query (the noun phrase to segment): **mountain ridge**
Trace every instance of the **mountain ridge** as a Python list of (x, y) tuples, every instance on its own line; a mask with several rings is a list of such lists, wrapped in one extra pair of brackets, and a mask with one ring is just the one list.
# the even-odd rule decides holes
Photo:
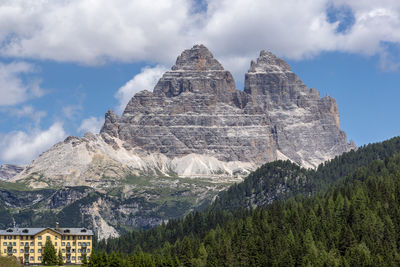
[[(210, 51), (203, 45), (197, 45), (186, 50), (177, 58), (176, 64), (160, 78), (152, 92), (144, 90), (134, 95), (119, 118), (113, 111), (106, 112), (104, 124), (99, 134), (86, 133), (83, 137), (69, 137), (42, 154), (11, 180), (16, 185), (31, 189), (49, 188), (57, 192), (66, 187), (87, 187), (95, 191), (93, 197), (84, 197), (72, 190), (68, 191), (75, 204), (61, 203), (59, 207), (51, 211), (56, 214), (70, 209), (71, 204), (87, 218), (73, 223), (90, 223), (102, 234), (101, 238), (118, 234), (127, 230), (150, 227), (172, 218), (177, 218), (212, 201), (218, 193), (228, 188), (231, 184), (240, 182), (252, 171), (266, 162), (277, 160), (288, 160), (307, 168), (315, 168), (322, 162), (351, 149), (355, 149), (355, 145), (347, 142), (346, 134), (340, 129), (338, 110), (335, 100), (329, 97), (321, 98), (317, 90), (307, 88), (286, 62), (269, 52), (262, 51), (245, 76), (245, 84), (243, 92), (237, 89), (232, 75), (215, 59)], [(42, 214), (45, 204), (41, 202), (32, 214)], [(12, 208), (22, 211), (24, 207)]]

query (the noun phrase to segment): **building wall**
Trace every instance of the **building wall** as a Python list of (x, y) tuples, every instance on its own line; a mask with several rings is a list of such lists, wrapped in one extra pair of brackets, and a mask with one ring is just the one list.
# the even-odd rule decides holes
[(86, 255), (89, 257), (92, 251), (92, 246), (93, 238), (89, 235), (73, 235), (66, 233), (62, 235), (50, 229), (46, 229), (33, 236), (25, 235), (16, 235), (12, 233), (5, 235), (0, 235), (0, 255), (5, 256), (9, 255), (8, 250), (9, 243), (11, 242), (12, 248), (12, 255), (18, 257), (22, 257), (25, 263), (25, 246), (27, 242), (29, 246), (29, 263), (41, 263), (43, 250), (47, 239), (50, 239), (55, 248), (58, 256), (58, 251), (61, 249), (65, 264), (67, 261), (67, 251), (70, 250), (70, 263), (79, 263), (81, 262), (83, 243), (86, 243)]

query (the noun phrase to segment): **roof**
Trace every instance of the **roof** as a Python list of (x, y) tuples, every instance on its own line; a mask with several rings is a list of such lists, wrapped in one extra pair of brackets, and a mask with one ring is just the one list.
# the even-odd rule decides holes
[(9, 228), (4, 230), (0, 230), (0, 235), (35, 235), (45, 230), (51, 230), (56, 232), (62, 235), (93, 235), (93, 231), (85, 228), (51, 228), (47, 227), (49, 228)]

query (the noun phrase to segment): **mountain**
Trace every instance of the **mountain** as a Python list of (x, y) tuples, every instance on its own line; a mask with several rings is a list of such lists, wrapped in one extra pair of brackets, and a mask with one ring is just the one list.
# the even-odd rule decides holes
[[(254, 209), (240, 208), (229, 211), (218, 209), (210, 209), (205, 212), (190, 213), (183, 219), (170, 221), (169, 223), (144, 232), (134, 232), (124, 235), (119, 238), (100, 242), (96, 251), (122, 251), (129, 254), (125, 259), (137, 260), (142, 257), (156, 266), (166, 265), (173, 266), (350, 266), (398, 266), (400, 262), (399, 238), (400, 228), (400, 208), (399, 204), (400, 186), (400, 137), (381, 143), (369, 145), (339, 157), (319, 167), (316, 173), (324, 174), (331, 173), (331, 177), (325, 180), (327, 187), (320, 188), (317, 194), (309, 196), (303, 195), (275, 201), (271, 204), (258, 202), (259, 206)], [(293, 174), (307, 175), (308, 171), (288, 162), (276, 162), (266, 164), (255, 173), (253, 178), (249, 177), (254, 183), (241, 183), (251, 190), (241, 192), (242, 196), (260, 193), (257, 186), (267, 180), (261, 174), (274, 174), (273, 169), (278, 169), (277, 176), (283, 174), (282, 183)], [(234, 203), (236, 195), (226, 193), (222, 200)], [(332, 176), (336, 176), (336, 182), (330, 183)]]
[[(133, 96), (120, 118), (112, 110), (106, 113), (105, 122), (99, 134), (86, 133), (84, 137), (69, 137), (42, 154), (11, 180), (16, 184), (31, 189), (47, 188), (58, 192), (65, 187), (88, 187), (100, 198), (86, 198), (78, 207), (81, 213), (91, 215), (95, 206), (101, 225), (92, 219), (90, 224), (103, 229), (104, 237), (125, 231), (127, 227), (137, 228), (150, 227), (170, 218), (177, 218), (196, 208), (206, 205), (220, 192), (233, 183), (242, 181), (244, 177), (261, 165), (279, 159), (288, 160), (307, 168), (315, 168), (321, 163), (342, 153), (356, 148), (354, 144), (347, 142), (345, 133), (340, 130), (338, 110), (335, 100), (328, 96), (321, 98), (317, 90), (307, 88), (291, 70), (288, 64), (271, 53), (262, 51), (245, 76), (245, 87), (243, 91), (236, 89), (234, 80), (230, 72), (224, 69), (204, 45), (196, 45), (192, 48), (184, 51), (177, 59), (175, 65), (160, 78), (153, 91), (142, 91)], [(40, 213), (49, 206), (36, 204), (35, 211)], [(81, 200), (81, 194), (75, 194), (70, 197), (77, 203)], [(51, 211), (58, 214), (71, 203)], [(13, 211), (21, 212), (25, 207), (13, 206)], [(81, 218), (80, 224), (90, 222)]]
[(15, 176), (22, 171), (23, 171), (24, 167), (23, 166), (8, 164), (2, 164), (4, 165), (0, 165), (0, 180), (5, 180), (5, 181), (9, 180)]

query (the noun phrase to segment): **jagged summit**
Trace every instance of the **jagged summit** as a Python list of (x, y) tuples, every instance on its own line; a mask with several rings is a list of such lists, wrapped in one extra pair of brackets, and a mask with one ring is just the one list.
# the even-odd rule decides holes
[(234, 79), (230, 72), (225, 70), (220, 63), (216, 60), (208, 49), (203, 45), (195, 45), (193, 48), (186, 50), (178, 57), (176, 63), (171, 70), (166, 72), (157, 83), (153, 91), (155, 95), (170, 97), (175, 97), (187, 92), (193, 93), (197, 95), (203, 95), (203, 101), (206, 94), (216, 96), (218, 102), (233, 103), (240, 105), (241, 100), (239, 100), (238, 94), (240, 94), (236, 88)]
[(260, 72), (290, 72), (290, 66), (282, 59), (277, 57), (272, 53), (268, 51), (262, 50), (259, 57), (258, 57), (256, 62), (252, 61), (251, 60), (250, 68), (248, 71), (249, 73)]
[(278, 159), (288, 159), (305, 167), (316, 167), (320, 163), (355, 147), (353, 143), (348, 145), (345, 133), (340, 129), (338, 108), (335, 100), (329, 97), (321, 98), (317, 90), (309, 90), (291, 69), (287, 63), (270, 52), (262, 51), (256, 62), (252, 62), (249, 72), (245, 74), (245, 91), (237, 90), (231, 73), (223, 68), (204, 45), (196, 45), (190, 49), (186, 50), (178, 57), (175, 65), (160, 78), (153, 91), (140, 91), (128, 103), (120, 118), (112, 111), (107, 111), (100, 135), (89, 136), (60, 143), (44, 153), (19, 175), (17, 180), (33, 174), (40, 174), (50, 179), (68, 177), (70, 185), (81, 181), (83, 177), (117, 177), (124, 176), (132, 170), (141, 171), (157, 168), (162, 172), (193, 177), (218, 174), (232, 176), (236, 173), (244, 173), (264, 163)]
[(176, 63), (171, 69), (175, 71), (181, 70), (204, 71), (220, 70), (224, 70), (221, 64), (214, 58), (212, 54), (207, 47), (201, 44), (199, 45), (195, 45), (190, 49), (183, 51), (181, 55), (177, 57)]

